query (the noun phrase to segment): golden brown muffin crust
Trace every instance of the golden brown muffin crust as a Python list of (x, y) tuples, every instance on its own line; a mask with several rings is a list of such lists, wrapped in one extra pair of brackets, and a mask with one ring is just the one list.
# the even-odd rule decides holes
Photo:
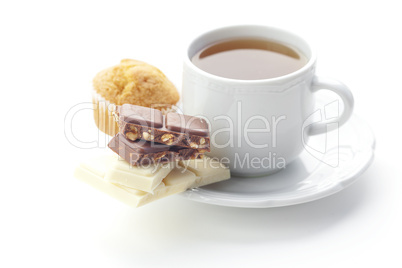
[(95, 91), (108, 101), (117, 105), (121, 105), (125, 103), (133, 104), (141, 106), (149, 107), (153, 104), (176, 104), (179, 99), (179, 94), (176, 88), (159, 69), (144, 62), (128, 59), (122, 59), (120, 64), (102, 71), (97, 74), (93, 80), (93, 84)]

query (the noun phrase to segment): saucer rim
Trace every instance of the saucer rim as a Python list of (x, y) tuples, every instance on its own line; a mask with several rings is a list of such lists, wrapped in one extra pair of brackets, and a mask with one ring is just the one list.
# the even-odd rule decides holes
[(247, 208), (265, 208), (282, 207), (306, 203), (318, 200), (335, 194), (355, 183), (374, 161), (375, 155), (376, 139), (372, 129), (365, 120), (353, 113), (350, 119), (353, 119), (364, 125), (365, 131), (370, 132), (370, 142), (364, 147), (368, 149), (365, 154), (367, 159), (359, 167), (355, 168), (352, 172), (340, 177), (336, 184), (321, 190), (313, 194), (307, 195), (297, 196), (293, 198), (283, 199), (273, 199), (269, 195), (265, 199), (260, 196), (254, 198), (250, 197), (245, 198), (239, 197), (233, 198), (233, 196), (225, 198), (225, 193), (221, 192), (222, 196), (216, 196), (216, 194), (202, 188), (198, 188), (187, 190), (179, 195), (193, 201), (214, 205), (230, 207)]

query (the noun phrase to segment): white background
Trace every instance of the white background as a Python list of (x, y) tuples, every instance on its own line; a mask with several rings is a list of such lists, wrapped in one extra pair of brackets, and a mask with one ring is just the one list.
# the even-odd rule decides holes
[[(400, 6), (394, 1), (307, 1), (172, 1), (16, 1), (0, 4), (0, 49), (1, 127), (0, 244), (0, 267), (362, 267), (366, 266), (401, 267), (400, 242), (402, 238), (401, 149), (401, 75), (402, 51)], [(132, 209), (76, 180), (72, 174), (79, 162), (106, 149), (80, 149), (71, 145), (64, 136), (64, 118), (69, 109), (78, 103), (90, 102), (91, 80), (97, 72), (118, 62), (123, 58), (139, 59), (157, 66), (180, 88), (182, 60), (187, 43), (193, 37), (207, 30), (226, 25), (247, 23), (269, 25), (294, 31), (312, 43), (318, 50), (318, 74), (340, 79), (352, 89), (356, 101), (355, 113), (369, 122), (377, 138), (376, 158), (372, 165), (355, 184), (339, 193), (321, 200), (296, 206), (270, 209), (244, 209), (221, 207), (193, 202), (178, 196), (173, 196), (138, 209)], [(92, 141), (98, 137), (89, 109), (76, 115), (73, 126), (79, 139)], [(105, 140), (99, 140), (99, 146), (104, 147)]]

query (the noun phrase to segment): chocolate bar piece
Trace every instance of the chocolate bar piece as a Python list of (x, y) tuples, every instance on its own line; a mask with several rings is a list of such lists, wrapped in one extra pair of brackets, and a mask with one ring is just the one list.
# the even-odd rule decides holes
[[(143, 173), (139, 167), (131, 167), (127, 162), (117, 160), (113, 155), (103, 155), (86, 161), (80, 164), (76, 169), (74, 175), (79, 179), (85, 182), (103, 192), (133, 207), (138, 207), (168, 196), (174, 194), (196, 187), (225, 180), (230, 178), (230, 171), (216, 160), (206, 157), (201, 160), (187, 160), (185, 165), (172, 165), (169, 173), (165, 175), (158, 185), (153, 189), (153, 193), (143, 191), (139, 189), (126, 186), (119, 183), (123, 181), (119, 174), (114, 173), (115, 162), (119, 162), (123, 168), (131, 176), (130, 180), (143, 179), (136, 176), (142, 177)], [(106, 179), (111, 172), (120, 178), (115, 179), (120, 181), (111, 183), (110, 179)], [(161, 177), (160, 170), (155, 173), (152, 173), (150, 179), (153, 180), (155, 176)], [(204, 162), (201, 165), (200, 161)]]
[(125, 138), (122, 133), (119, 133), (109, 142), (108, 147), (132, 165), (137, 166), (137, 165), (141, 166), (161, 163), (165, 163), (173, 161), (195, 159), (203, 157), (203, 153), (196, 149), (185, 148), (176, 146), (172, 146), (141, 140), (131, 141)]
[(194, 188), (203, 186), (225, 180), (230, 178), (230, 170), (222, 163), (218, 159), (214, 158), (210, 158), (206, 156), (202, 159), (197, 159), (184, 161), (180, 161), (179, 165), (183, 167), (183, 168), (192, 172), (196, 175), (196, 179), (192, 186)]
[[(170, 163), (157, 165), (139, 166), (133, 166), (115, 154), (108, 156), (109, 158), (108, 165), (109, 167), (107, 171), (104, 175), (105, 181), (127, 187), (150, 193), (153, 193), (155, 188), (159, 185), (166, 176), (172, 171), (175, 166), (175, 163)], [(196, 160), (202, 160), (201, 158)], [(186, 160), (187, 162), (192, 160)]]
[(138, 139), (142, 139), (162, 144), (202, 150), (202, 152), (210, 152), (210, 143), (209, 128), (207, 122), (200, 118), (171, 112), (164, 116), (161, 111), (155, 109), (127, 104), (125, 104), (117, 108), (118, 117), (118, 121), (121, 133), (129, 140), (134, 141)]

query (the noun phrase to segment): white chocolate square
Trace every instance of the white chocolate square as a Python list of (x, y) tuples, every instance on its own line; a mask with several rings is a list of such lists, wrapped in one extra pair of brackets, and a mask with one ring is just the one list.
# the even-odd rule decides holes
[(205, 156), (204, 158), (200, 159), (181, 161), (180, 160), (179, 165), (187, 169), (196, 174), (197, 178), (191, 188), (195, 188), (203, 186), (225, 180), (230, 178), (230, 171), (227, 167), (220, 163), (218, 159)]
[(104, 179), (109, 182), (132, 188), (143, 191), (153, 193), (154, 190), (169, 173), (174, 167), (174, 163), (151, 165), (145, 167), (135, 166), (131, 166), (128, 162), (123, 159), (118, 157), (114, 157), (114, 159), (110, 161), (109, 167), (105, 174)]

